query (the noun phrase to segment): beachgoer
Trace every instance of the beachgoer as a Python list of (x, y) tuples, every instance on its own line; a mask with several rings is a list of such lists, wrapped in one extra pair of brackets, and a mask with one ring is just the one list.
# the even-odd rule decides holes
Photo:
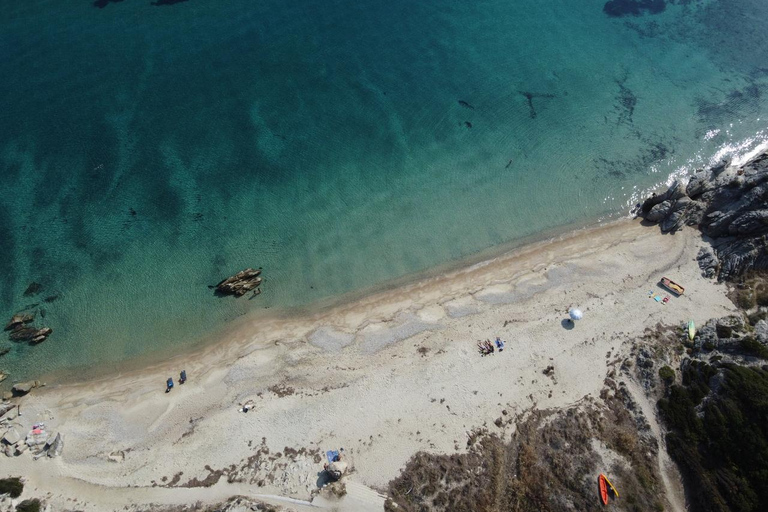
[(180, 384), (184, 384), (186, 380), (187, 379), (185, 370), (182, 370), (180, 373), (180, 380), (179, 378)]
[(504, 343), (498, 336), (495, 341), (496, 346), (499, 350), (499, 352), (503, 351)]
[(167, 380), (167, 384), (166, 393), (170, 392), (174, 385), (173, 382), (172, 378), (168, 378)]

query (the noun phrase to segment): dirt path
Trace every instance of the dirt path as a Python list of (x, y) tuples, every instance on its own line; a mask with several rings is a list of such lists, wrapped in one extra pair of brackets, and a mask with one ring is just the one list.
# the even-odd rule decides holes
[(680, 474), (674, 462), (670, 459), (657, 415), (655, 405), (651, 403), (645, 393), (634, 380), (626, 379), (624, 381), (630, 393), (641, 409), (649, 424), (652, 432), (659, 444), (658, 459), (659, 471), (665, 491), (665, 496), (673, 512), (686, 512), (684, 491)]

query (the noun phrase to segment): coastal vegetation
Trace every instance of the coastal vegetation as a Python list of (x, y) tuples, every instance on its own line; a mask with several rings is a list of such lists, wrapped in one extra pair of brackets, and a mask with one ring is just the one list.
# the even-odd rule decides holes
[[(658, 497), (661, 491), (656, 462), (657, 445), (639, 408), (623, 386), (616, 386), (609, 380), (600, 400), (587, 400), (579, 406), (553, 411), (532, 411), (525, 420), (517, 424), (511, 441), (507, 442), (485, 430), (476, 430), (469, 436), (467, 453), (443, 455), (420, 452), (411, 459), (401, 474), (390, 483), (386, 510), (413, 512), (431, 511), (474, 512), (505, 510), (528, 512), (578, 510), (585, 511), (602, 509), (597, 494), (597, 474), (607, 472), (621, 483), (621, 500), (614, 503), (618, 509), (637, 512), (663, 510), (663, 505)], [(515, 420), (505, 420), (504, 414), (496, 424), (506, 426)]]
[(12, 498), (16, 498), (20, 496), (23, 491), (24, 486), (19, 477), (8, 478), (0, 479), (0, 495), (8, 494)]
[(691, 510), (706, 512), (734, 511), (745, 512), (763, 510), (764, 503), (768, 503), (768, 366), (752, 367), (720, 362), (711, 364), (694, 360), (686, 364), (682, 373), (682, 384), (671, 386), (668, 395), (657, 403), (670, 432), (666, 439), (670, 454), (680, 467), (688, 490), (697, 490), (688, 494)]
[(16, 512), (40, 512), (41, 508), (41, 503), (39, 499), (29, 499), (23, 501), (16, 506)]

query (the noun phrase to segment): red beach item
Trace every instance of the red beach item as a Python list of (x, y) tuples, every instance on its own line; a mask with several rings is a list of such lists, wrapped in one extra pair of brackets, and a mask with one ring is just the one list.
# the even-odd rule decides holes
[(600, 474), (598, 478), (600, 497), (603, 504), (606, 505), (608, 504), (608, 493), (606, 480), (604, 475)]

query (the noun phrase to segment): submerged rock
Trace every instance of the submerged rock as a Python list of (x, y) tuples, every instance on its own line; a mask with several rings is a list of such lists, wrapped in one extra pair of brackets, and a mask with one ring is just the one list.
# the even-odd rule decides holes
[(28, 297), (33, 296), (39, 293), (43, 289), (43, 285), (41, 284), (36, 282), (32, 282), (27, 288), (23, 294), (24, 297)]
[(251, 291), (254, 291), (258, 288), (262, 281), (260, 269), (256, 270), (248, 268), (224, 280), (217, 284), (216, 289), (218, 293), (240, 297)]

